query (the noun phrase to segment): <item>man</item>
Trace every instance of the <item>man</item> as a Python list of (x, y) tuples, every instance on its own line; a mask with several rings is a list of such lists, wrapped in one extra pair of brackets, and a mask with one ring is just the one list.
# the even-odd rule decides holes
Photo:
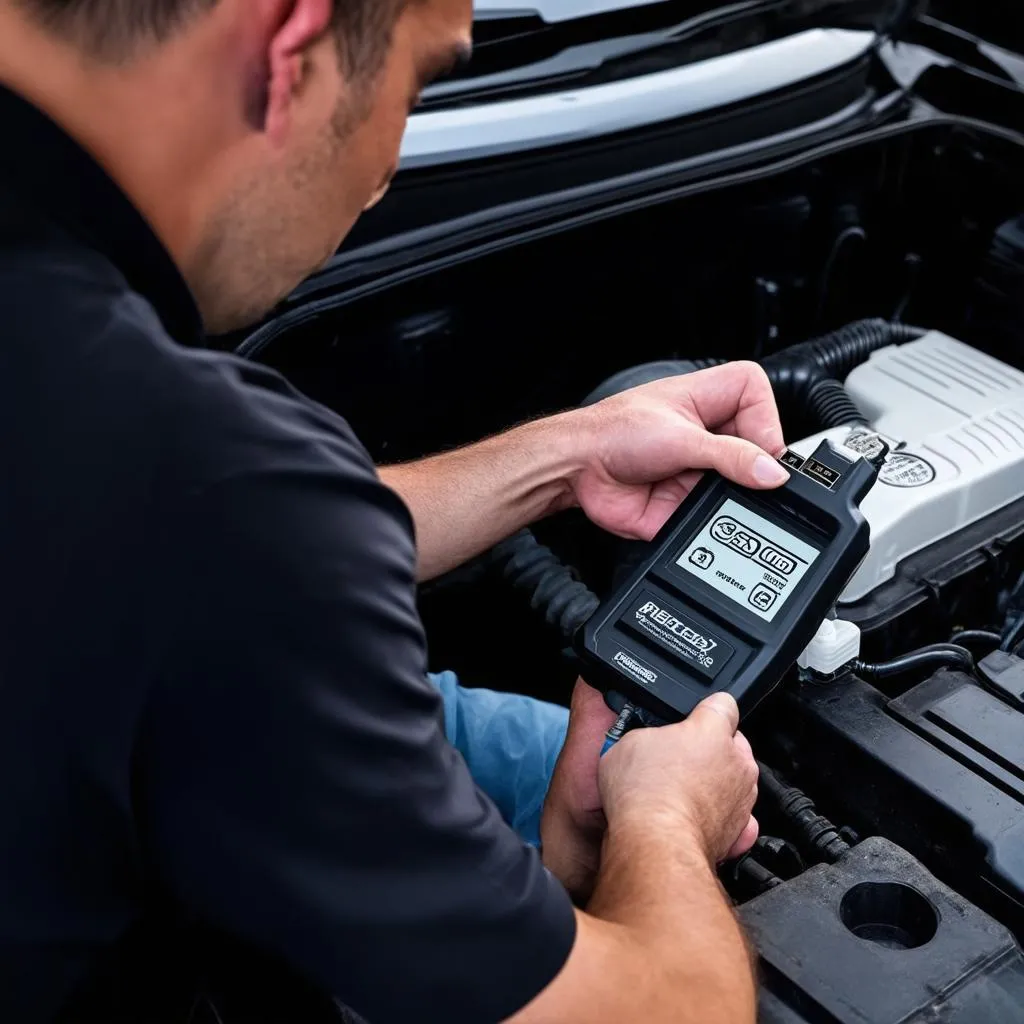
[(0, 0), (0, 593), (0, 1020), (112, 1019), (136, 968), (148, 972), (143, 936), (177, 928), (226, 935), (375, 1022), (751, 1021), (755, 994), (745, 944), (716, 880), (715, 864), (753, 842), (756, 769), (729, 698), (711, 698), (684, 723), (627, 737), (599, 763), (598, 747), (610, 717), (597, 694), (581, 684), (542, 822), (543, 854), (516, 837), (445, 737), (440, 692), (428, 679), (414, 583), (463, 562), (530, 521), (574, 504), (622, 536), (651, 537), (703, 468), (714, 467), (750, 487), (777, 486), (782, 439), (770, 388), (757, 369), (743, 363), (648, 387), (416, 465), (377, 471), (343, 420), (302, 398), (273, 372), (200, 349), (201, 330), (226, 331), (256, 319), (330, 254), (392, 175), (407, 114), (424, 84), (470, 48), (469, 0)]

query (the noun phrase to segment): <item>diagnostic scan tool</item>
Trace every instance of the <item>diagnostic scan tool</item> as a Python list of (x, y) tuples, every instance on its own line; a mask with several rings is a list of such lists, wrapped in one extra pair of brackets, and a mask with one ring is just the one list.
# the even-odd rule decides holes
[(744, 489), (711, 472), (706, 474), (652, 543), (642, 564), (577, 633), (576, 647), (584, 662), (586, 679), (609, 695), (619, 695), (662, 720), (679, 721), (712, 692), (726, 691), (737, 700), (742, 714), (748, 713), (773, 689), (808, 644), (869, 550), (869, 527), (859, 507), (874, 483), (889, 448), (871, 434), (859, 453), (823, 441), (808, 459), (788, 451), (779, 459), (792, 475), (779, 489), (762, 493)]

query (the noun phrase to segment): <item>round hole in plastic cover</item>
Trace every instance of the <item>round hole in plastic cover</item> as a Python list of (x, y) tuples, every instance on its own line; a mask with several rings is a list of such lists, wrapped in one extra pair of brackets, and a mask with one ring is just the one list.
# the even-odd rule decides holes
[(847, 891), (840, 904), (840, 918), (847, 929), (859, 938), (889, 949), (900, 950), (914, 949), (926, 945), (938, 931), (939, 914), (930, 901), (915, 888), (900, 882), (861, 882)]

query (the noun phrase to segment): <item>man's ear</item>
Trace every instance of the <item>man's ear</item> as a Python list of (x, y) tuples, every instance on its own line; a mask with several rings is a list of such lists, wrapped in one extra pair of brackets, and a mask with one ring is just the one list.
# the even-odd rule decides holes
[(268, 75), (264, 129), (273, 141), (282, 139), (287, 133), (292, 116), (295, 97), (302, 84), (308, 51), (331, 28), (336, 0), (269, 0), (275, 9), (275, 26), (266, 45)]

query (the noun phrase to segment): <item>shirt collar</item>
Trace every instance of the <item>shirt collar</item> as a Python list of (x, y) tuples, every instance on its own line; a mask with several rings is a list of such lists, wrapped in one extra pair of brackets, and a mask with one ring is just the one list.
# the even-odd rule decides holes
[(202, 338), (202, 322), (194, 298), (172, 258), (142, 215), (96, 161), (47, 116), (10, 90), (0, 86), (0, 179), (45, 217), (108, 259), (123, 275), (131, 288), (151, 302), (169, 335), (181, 344), (197, 344)]

